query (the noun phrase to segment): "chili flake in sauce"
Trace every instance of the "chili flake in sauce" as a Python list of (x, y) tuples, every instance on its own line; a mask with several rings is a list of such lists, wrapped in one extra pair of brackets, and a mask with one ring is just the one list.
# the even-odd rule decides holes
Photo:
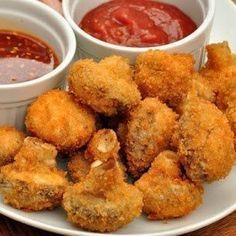
[(22, 82), (36, 79), (48, 73), (58, 66), (59, 61), (52, 49), (41, 40), (39, 39), (24, 33), (4, 30), (0, 30), (0, 84), (9, 84)]

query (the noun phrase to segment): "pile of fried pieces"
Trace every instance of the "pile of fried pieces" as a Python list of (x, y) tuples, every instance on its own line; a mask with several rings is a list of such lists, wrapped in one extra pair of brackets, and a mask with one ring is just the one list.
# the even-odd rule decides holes
[[(139, 55), (134, 66), (130, 66), (127, 59), (117, 56), (108, 57), (97, 63), (89, 59), (79, 60), (72, 65), (67, 76), (70, 91), (52, 90), (39, 97), (28, 109), (25, 122), (29, 137), (11, 127), (0, 127), (0, 189), (5, 203), (22, 210), (35, 211), (50, 209), (62, 205), (68, 215), (69, 221), (81, 228), (92, 231), (103, 232), (114, 231), (130, 222), (144, 212), (150, 220), (169, 219), (184, 216), (198, 207), (202, 201), (203, 190), (202, 183), (223, 179), (229, 174), (235, 161), (234, 138), (236, 131), (236, 58), (231, 52), (227, 42), (207, 46), (208, 60), (204, 67), (197, 73), (194, 69), (194, 60), (190, 54), (171, 54), (161, 51), (149, 51)], [(67, 173), (57, 167), (56, 158), (59, 152), (59, 158), (68, 158)]]

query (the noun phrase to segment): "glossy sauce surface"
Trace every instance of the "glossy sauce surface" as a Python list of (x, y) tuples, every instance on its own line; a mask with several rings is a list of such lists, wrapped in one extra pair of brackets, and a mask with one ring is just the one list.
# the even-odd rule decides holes
[(172, 5), (150, 0), (113, 0), (99, 6), (87, 13), (78, 25), (86, 32), (96, 38), (109, 43), (132, 47), (147, 47), (168, 44), (179, 40), (194, 32), (197, 28), (196, 24), (184, 13), (176, 7)]
[(0, 30), (0, 84), (9, 84), (22, 82), (36, 79), (48, 73), (58, 66), (59, 61), (53, 50), (49, 47), (41, 40), (32, 36), (23, 33), (11, 31), (4, 30)]

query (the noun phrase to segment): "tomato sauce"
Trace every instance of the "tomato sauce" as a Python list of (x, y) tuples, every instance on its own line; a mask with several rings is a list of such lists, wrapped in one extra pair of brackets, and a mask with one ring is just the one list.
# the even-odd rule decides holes
[(96, 38), (109, 43), (132, 47), (147, 47), (168, 44), (179, 40), (187, 36), (196, 30), (197, 28), (196, 24), (188, 16), (175, 6), (168, 4), (150, 0), (113, 0), (99, 6), (87, 13), (78, 25), (87, 33)]
[(51, 48), (50, 48), (42, 41), (29, 35), (22, 33), (4, 30), (0, 30), (0, 84), (9, 84), (22, 82), (36, 79), (48, 73), (58, 66), (59, 62), (57, 57)]

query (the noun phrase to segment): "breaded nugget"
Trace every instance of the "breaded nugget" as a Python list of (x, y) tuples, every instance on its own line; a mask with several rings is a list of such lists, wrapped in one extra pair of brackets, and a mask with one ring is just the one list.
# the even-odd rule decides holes
[(232, 89), (236, 89), (236, 68), (235, 57), (232, 53), (227, 42), (221, 42), (223, 43), (211, 44), (206, 47), (208, 55), (208, 60), (205, 66), (202, 68), (201, 73), (208, 81), (214, 90), (217, 95), (216, 103), (219, 108), (223, 110), (227, 109), (227, 98), (231, 92)]
[(142, 193), (137, 188), (132, 185), (125, 183), (123, 179), (123, 175), (118, 163), (114, 158), (110, 158), (104, 162), (98, 160), (93, 163), (90, 172), (82, 182), (78, 183), (73, 186), (68, 188), (63, 198), (63, 206), (67, 213), (69, 221), (80, 228), (92, 231), (101, 232), (107, 232), (114, 231), (131, 222), (136, 217), (140, 215), (143, 207), (142, 198)]
[(224, 114), (213, 104), (206, 100), (195, 96), (189, 95), (186, 100), (183, 109), (183, 114), (179, 122), (179, 136), (180, 140), (179, 145), (179, 154), (181, 157), (181, 161), (186, 171), (187, 176), (194, 181), (212, 181), (222, 179), (228, 175), (232, 167), (235, 155), (233, 140), (233, 134), (230, 128), (229, 123)]
[(105, 161), (109, 158), (113, 157), (114, 159), (118, 160), (119, 166), (125, 175), (126, 168), (122, 163), (118, 154), (120, 146), (115, 132), (110, 129), (102, 129), (95, 133), (89, 142), (85, 151), (77, 154), (73, 155), (68, 163), (68, 167), (69, 173), (71, 177), (74, 182), (78, 182), (84, 179), (85, 176), (89, 173), (91, 164), (97, 160), (101, 161)]
[(169, 145), (172, 136), (177, 126), (177, 114), (156, 98), (145, 98), (129, 115), (127, 125), (127, 129), (125, 149), (126, 154), (128, 162), (128, 169), (131, 174), (135, 177), (140, 177), (150, 166), (155, 157), (162, 151), (166, 149)]
[(138, 56), (136, 61), (135, 80), (141, 93), (143, 98), (148, 97), (158, 97), (161, 101), (167, 103), (170, 107), (175, 107), (181, 102), (183, 97), (187, 92), (189, 84), (194, 68), (194, 60), (190, 54), (171, 54), (161, 51), (149, 51), (143, 53)]
[(97, 63), (90, 59), (80, 60), (74, 63), (71, 67), (68, 76), (69, 88), (70, 92), (74, 94), (78, 100), (85, 104), (89, 106), (95, 111), (103, 114), (107, 116), (112, 116), (129, 108), (136, 105), (140, 102), (140, 94), (137, 88), (137, 85), (133, 82), (132, 77), (132, 71), (129, 66), (127, 59), (121, 57), (115, 56), (111, 56)]
[(170, 151), (164, 151), (157, 156), (153, 162), (151, 168), (134, 184), (138, 189), (143, 192), (144, 196), (144, 204), (143, 211), (147, 214), (149, 219), (156, 220), (170, 219), (172, 218), (181, 217), (188, 214), (200, 205), (202, 201), (202, 197), (203, 189), (201, 185), (195, 184), (186, 178), (181, 171), (181, 168), (178, 156), (174, 153)]
[(28, 130), (35, 136), (45, 141), (54, 145), (60, 151), (66, 152), (76, 150), (87, 143), (93, 133), (96, 130), (95, 125), (95, 116), (90, 110), (90, 109), (74, 101), (72, 95), (71, 95), (64, 91), (56, 90), (52, 90), (40, 96), (28, 109), (25, 123)]
[(37, 211), (45, 209), (51, 209), (59, 205), (60, 205), (65, 189), (68, 184), (64, 172), (57, 169), (55, 160), (57, 152), (54, 146), (44, 143), (36, 138), (29, 138), (31, 137), (25, 139), (22, 147), (15, 157), (15, 162), (1, 168), (0, 173), (0, 189), (3, 195), (4, 202), (18, 209), (29, 211)]
[(10, 163), (13, 162), (14, 158), (14, 157), (21, 147), (23, 143), (25, 136), (23, 133), (12, 127), (6, 126), (0, 126), (0, 167), (2, 166)]

